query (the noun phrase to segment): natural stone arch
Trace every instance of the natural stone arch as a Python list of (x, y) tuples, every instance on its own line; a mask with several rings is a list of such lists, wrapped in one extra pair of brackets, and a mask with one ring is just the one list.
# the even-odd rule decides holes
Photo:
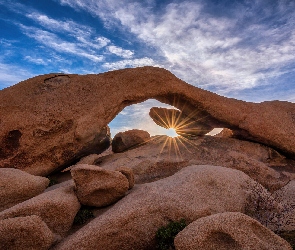
[[(107, 125), (124, 107), (153, 98), (162, 102), (172, 105), (188, 114), (194, 110), (202, 110), (215, 119), (240, 133), (240, 138), (245, 138), (268, 145), (285, 153), (294, 158), (295, 154), (295, 104), (286, 102), (274, 101), (255, 104), (224, 97), (192, 86), (179, 79), (165, 69), (150, 67), (119, 70), (96, 75), (60, 75), (52, 74), (39, 76), (29, 79), (9, 88), (2, 90), (0, 96), (0, 167), (15, 167), (37, 175), (47, 175), (55, 169), (70, 163), (77, 158), (89, 153), (106, 144)], [(14, 138), (9, 140), (10, 133), (19, 135), (16, 142)], [(15, 148), (10, 145), (17, 145)]]

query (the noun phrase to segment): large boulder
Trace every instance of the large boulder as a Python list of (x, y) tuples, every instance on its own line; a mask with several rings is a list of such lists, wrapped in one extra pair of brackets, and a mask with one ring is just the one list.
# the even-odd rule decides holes
[[(230, 138), (222, 138), (209, 136), (197, 137), (191, 140), (180, 137), (172, 138), (165, 136), (156, 136), (139, 147), (120, 153), (97, 158), (94, 162), (97, 165), (110, 170), (116, 170), (117, 167), (124, 166), (130, 167), (133, 171), (135, 179), (135, 183), (145, 183), (154, 181), (172, 175), (184, 167), (194, 164), (201, 165), (205, 164), (212, 165), (218, 165), (240, 170), (247, 174), (251, 177), (270, 190), (276, 190), (287, 184), (291, 179), (295, 179), (294, 171), (292, 171), (292, 164), (295, 165), (294, 161), (290, 161), (286, 166), (285, 158), (281, 156), (274, 150), (268, 147), (256, 143)], [(275, 165), (277, 170), (272, 167)]]
[(165, 69), (150, 67), (119, 70), (96, 75), (62, 75), (52, 74), (37, 76), (0, 91), (0, 167), (14, 167), (38, 175), (46, 175), (58, 168), (67, 165), (88, 154), (97, 153), (107, 148), (109, 141), (106, 125), (126, 106), (152, 98), (173, 105), (187, 115), (193, 113), (201, 113), (209, 119), (217, 120), (223, 127), (239, 131), (240, 138), (256, 141), (275, 148), (291, 157), (295, 157), (295, 103), (275, 101), (259, 103), (249, 103), (228, 98), (197, 88), (182, 81)]
[(125, 175), (118, 171), (106, 170), (100, 167), (91, 165), (81, 164), (71, 169), (71, 174), (76, 186), (76, 190), (77, 196), (80, 202), (84, 205), (100, 207), (106, 206), (114, 203), (125, 195), (129, 188), (129, 181)]
[(229, 211), (232, 212), (244, 212), (247, 201), (247, 198), (251, 192), (253, 186), (258, 184), (241, 171), (217, 166), (190, 166), (181, 170), (174, 175), (155, 182), (135, 186), (128, 195), (119, 201), (107, 211), (64, 240), (55, 248), (60, 250), (81, 249), (106, 249), (110, 250), (141, 249), (155, 249), (155, 235), (157, 230), (162, 226), (166, 225), (170, 220), (177, 221), (183, 218), (189, 223), (208, 215)]
[(54, 240), (54, 235), (47, 226), (45, 222), (38, 216), (32, 215), (33, 216), (19, 217), (11, 218), (0, 220), (0, 249), (7, 250), (17, 250), (21, 249), (40, 250), (47, 250), (53, 244)]
[(201, 218), (191, 223), (175, 237), (174, 243), (177, 250), (191, 250), (195, 249), (210, 250), (214, 249), (223, 250), (237, 250), (256, 249), (279, 250), (291, 250), (292, 248), (287, 242), (255, 220), (248, 216), (238, 212), (226, 212)]
[(17, 204), (33, 197), (43, 192), (49, 184), (49, 179), (43, 177), (35, 176), (29, 174), (23, 171), (17, 169), (9, 168), (0, 168), (0, 212)]
[(72, 186), (66, 186), (68, 187), (63, 187), (41, 194), (37, 196), (14, 206), (1, 212), (0, 213), (0, 220), (17, 217), (21, 217), (35, 215), (39, 216), (47, 225), (52, 232), (62, 236), (64, 236), (71, 227), (74, 220), (76, 214), (80, 208), (80, 204), (75, 194)]
[(131, 130), (129, 130), (124, 132), (120, 132), (114, 136), (113, 140), (112, 141), (112, 151), (116, 153), (122, 152), (132, 147), (143, 143), (149, 140), (150, 139), (150, 135), (147, 131), (135, 129)]

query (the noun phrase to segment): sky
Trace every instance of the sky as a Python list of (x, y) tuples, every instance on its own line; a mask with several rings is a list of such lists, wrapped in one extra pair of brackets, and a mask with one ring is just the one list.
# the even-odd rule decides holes
[[(149, 65), (166, 68), (178, 77), (190, 84), (225, 96), (247, 101), (258, 102), (270, 100), (295, 101), (295, 0), (182, 0), (55, 0), (0, 0), (0, 90), (37, 75), (57, 72), (81, 74), (100, 73), (118, 69)], [(148, 116), (149, 109), (154, 106), (169, 107), (154, 100), (149, 100), (143, 103), (126, 107), (110, 124), (112, 134), (132, 128), (143, 128), (154, 134), (163, 132)]]

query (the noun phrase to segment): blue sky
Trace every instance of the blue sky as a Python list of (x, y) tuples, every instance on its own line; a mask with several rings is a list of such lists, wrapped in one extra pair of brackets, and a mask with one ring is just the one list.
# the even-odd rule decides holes
[[(99, 73), (122, 68), (148, 65), (164, 67), (180, 78), (191, 84), (228, 97), (257, 102), (268, 100), (284, 100), (295, 102), (295, 0), (247, 0), (243, 1), (227, 0), (202, 0), (184, 1), (162, 0), (42, 0), (35, 1), (23, 0), (0, 0), (0, 25), (1, 29), (0, 44), (0, 90), (32, 76), (53, 72), (76, 73), (80, 74)], [(126, 108), (111, 124), (114, 133), (120, 130), (134, 127), (152, 129), (152, 123), (147, 116), (149, 108), (160, 103), (150, 100), (146, 102)]]

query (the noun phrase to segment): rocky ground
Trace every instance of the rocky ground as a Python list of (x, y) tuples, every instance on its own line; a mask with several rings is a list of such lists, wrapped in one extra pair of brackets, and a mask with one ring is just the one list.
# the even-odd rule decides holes
[[(281, 250), (294, 248), (295, 222), (295, 135), (294, 104), (285, 102), (271, 102), (259, 104), (248, 103), (226, 98), (192, 87), (181, 81), (165, 70), (147, 67), (87, 76), (67, 75), (53, 75), (36, 77), (0, 92), (0, 249), (104, 249), (176, 249), (180, 250), (199, 249), (209, 250), (216, 249), (272, 249)], [(182, 135), (174, 138), (166, 136), (151, 136), (144, 130), (133, 130), (120, 133), (111, 138), (107, 124), (124, 106), (151, 97), (175, 105), (179, 110), (152, 108), (150, 115), (157, 124), (167, 128), (172, 126)], [(213, 128), (222, 126), (226, 129), (216, 136), (205, 135)], [(106, 91), (111, 88), (117, 89), (107, 97)], [(99, 100), (100, 107), (94, 107), (93, 102)], [(157, 85), (167, 82), (168, 88)], [(88, 83), (82, 86), (81, 79)], [(99, 118), (94, 124), (94, 116)]]

